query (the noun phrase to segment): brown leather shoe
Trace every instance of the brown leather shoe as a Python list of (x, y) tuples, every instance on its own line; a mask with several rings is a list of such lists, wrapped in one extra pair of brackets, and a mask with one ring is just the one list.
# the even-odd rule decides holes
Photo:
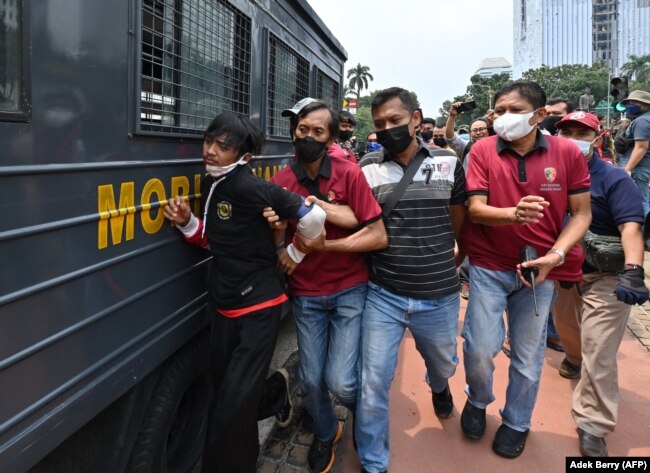
[(604, 439), (595, 436), (579, 428), (578, 427), (579, 443), (579, 447), (581, 454), (585, 457), (608, 457), (608, 452)]
[(581, 367), (573, 364), (565, 357), (561, 363), (559, 369), (558, 369), (560, 376), (569, 379), (579, 379), (581, 376)]

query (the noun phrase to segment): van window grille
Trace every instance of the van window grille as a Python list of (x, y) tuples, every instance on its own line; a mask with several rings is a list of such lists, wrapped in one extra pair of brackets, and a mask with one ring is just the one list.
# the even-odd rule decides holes
[(289, 137), (289, 120), (281, 115), (282, 110), (290, 108), (301, 99), (309, 96), (309, 62), (295, 52), (287, 45), (271, 33), (269, 40), (270, 45), (269, 78), (267, 106), (267, 135), (278, 137)]
[(188, 134), (201, 134), (216, 115), (226, 110), (248, 115), (250, 106), (251, 20), (224, 0), (144, 0), (142, 8), (142, 37), (139, 129), (143, 131)]
[(333, 110), (337, 111), (340, 109), (339, 94), (339, 83), (332, 79), (320, 70), (318, 70), (317, 77), (317, 89), (316, 98), (320, 99), (332, 107)]
[(31, 94), (29, 84), (30, 79), (28, 63), (30, 54), (25, 55), (25, 51), (29, 51), (29, 30), (28, 5), (25, 4), (26, 0), (0, 0), (0, 120), (13, 121), (28, 121), (31, 114), (29, 103)]

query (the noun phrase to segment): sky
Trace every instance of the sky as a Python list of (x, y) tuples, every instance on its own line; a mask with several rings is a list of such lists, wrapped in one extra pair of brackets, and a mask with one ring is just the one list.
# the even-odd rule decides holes
[(369, 89), (361, 94), (395, 85), (416, 92), (425, 116), (435, 118), (444, 101), (465, 93), (471, 78), (484, 58), (505, 57), (511, 64), (513, 59), (513, 0), (306, 0), (349, 54), (345, 72), (359, 63), (369, 67), (374, 79), (369, 85)]

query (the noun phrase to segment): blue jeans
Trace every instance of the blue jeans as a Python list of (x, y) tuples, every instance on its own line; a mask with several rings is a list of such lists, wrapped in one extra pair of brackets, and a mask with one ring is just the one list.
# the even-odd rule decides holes
[(447, 380), (453, 375), (458, 364), (456, 339), (460, 304), (458, 292), (432, 300), (416, 299), (395, 294), (369, 281), (367, 297), (363, 320), (361, 359), (361, 377), (360, 392), (355, 425), (358, 453), (362, 466), (369, 472), (382, 471), (388, 469), (389, 455), (389, 416), (388, 411), (389, 391), (396, 367), (398, 350), (406, 328), (411, 331), (418, 351), (424, 359), (431, 388), (435, 392), (441, 392), (447, 384)]
[(548, 279), (536, 287), (537, 304), (539, 316), (535, 315), (532, 290), (523, 286), (515, 271), (496, 271), (470, 265), (470, 278), (472, 285), (462, 333), (464, 340), (463, 351), (467, 385), (466, 390), (469, 400), (475, 407), (484, 408), (495, 399), (493, 388), (494, 357), (500, 352), (505, 334), (503, 315), (507, 308), (507, 313), (511, 354), (505, 406), (501, 411), (503, 423), (515, 430), (524, 432), (529, 429), (531, 417), (538, 393), (543, 363), (546, 338), (547, 320), (554, 295), (554, 282)]
[(312, 426), (315, 437), (320, 440), (329, 440), (335, 436), (338, 426), (338, 422), (330, 396), (331, 391), (344, 406), (353, 409), (357, 403), (359, 346), (361, 337), (361, 321), (365, 303), (367, 288), (365, 283), (333, 294), (324, 296), (297, 296), (293, 298), (293, 312), (297, 329), (297, 335), (299, 354), (299, 375), (303, 405), (312, 418)]
[[(644, 215), (648, 215), (650, 212), (650, 189), (649, 185), (650, 179), (650, 160), (644, 157), (635, 167), (632, 171), (631, 176), (635, 182), (640, 192), (641, 192)], [(621, 159), (619, 163), (619, 167), (624, 167), (630, 159)]]

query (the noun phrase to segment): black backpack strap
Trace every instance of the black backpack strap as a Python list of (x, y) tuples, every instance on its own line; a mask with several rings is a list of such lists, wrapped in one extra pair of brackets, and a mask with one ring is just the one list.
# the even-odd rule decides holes
[(412, 182), (413, 178), (420, 167), (425, 158), (429, 156), (428, 152), (422, 148), (420, 148), (416, 155), (408, 165), (403, 176), (397, 185), (393, 189), (391, 193), (386, 200), (383, 206), (382, 215), (384, 219), (390, 214), (403, 194), (408, 185)]

